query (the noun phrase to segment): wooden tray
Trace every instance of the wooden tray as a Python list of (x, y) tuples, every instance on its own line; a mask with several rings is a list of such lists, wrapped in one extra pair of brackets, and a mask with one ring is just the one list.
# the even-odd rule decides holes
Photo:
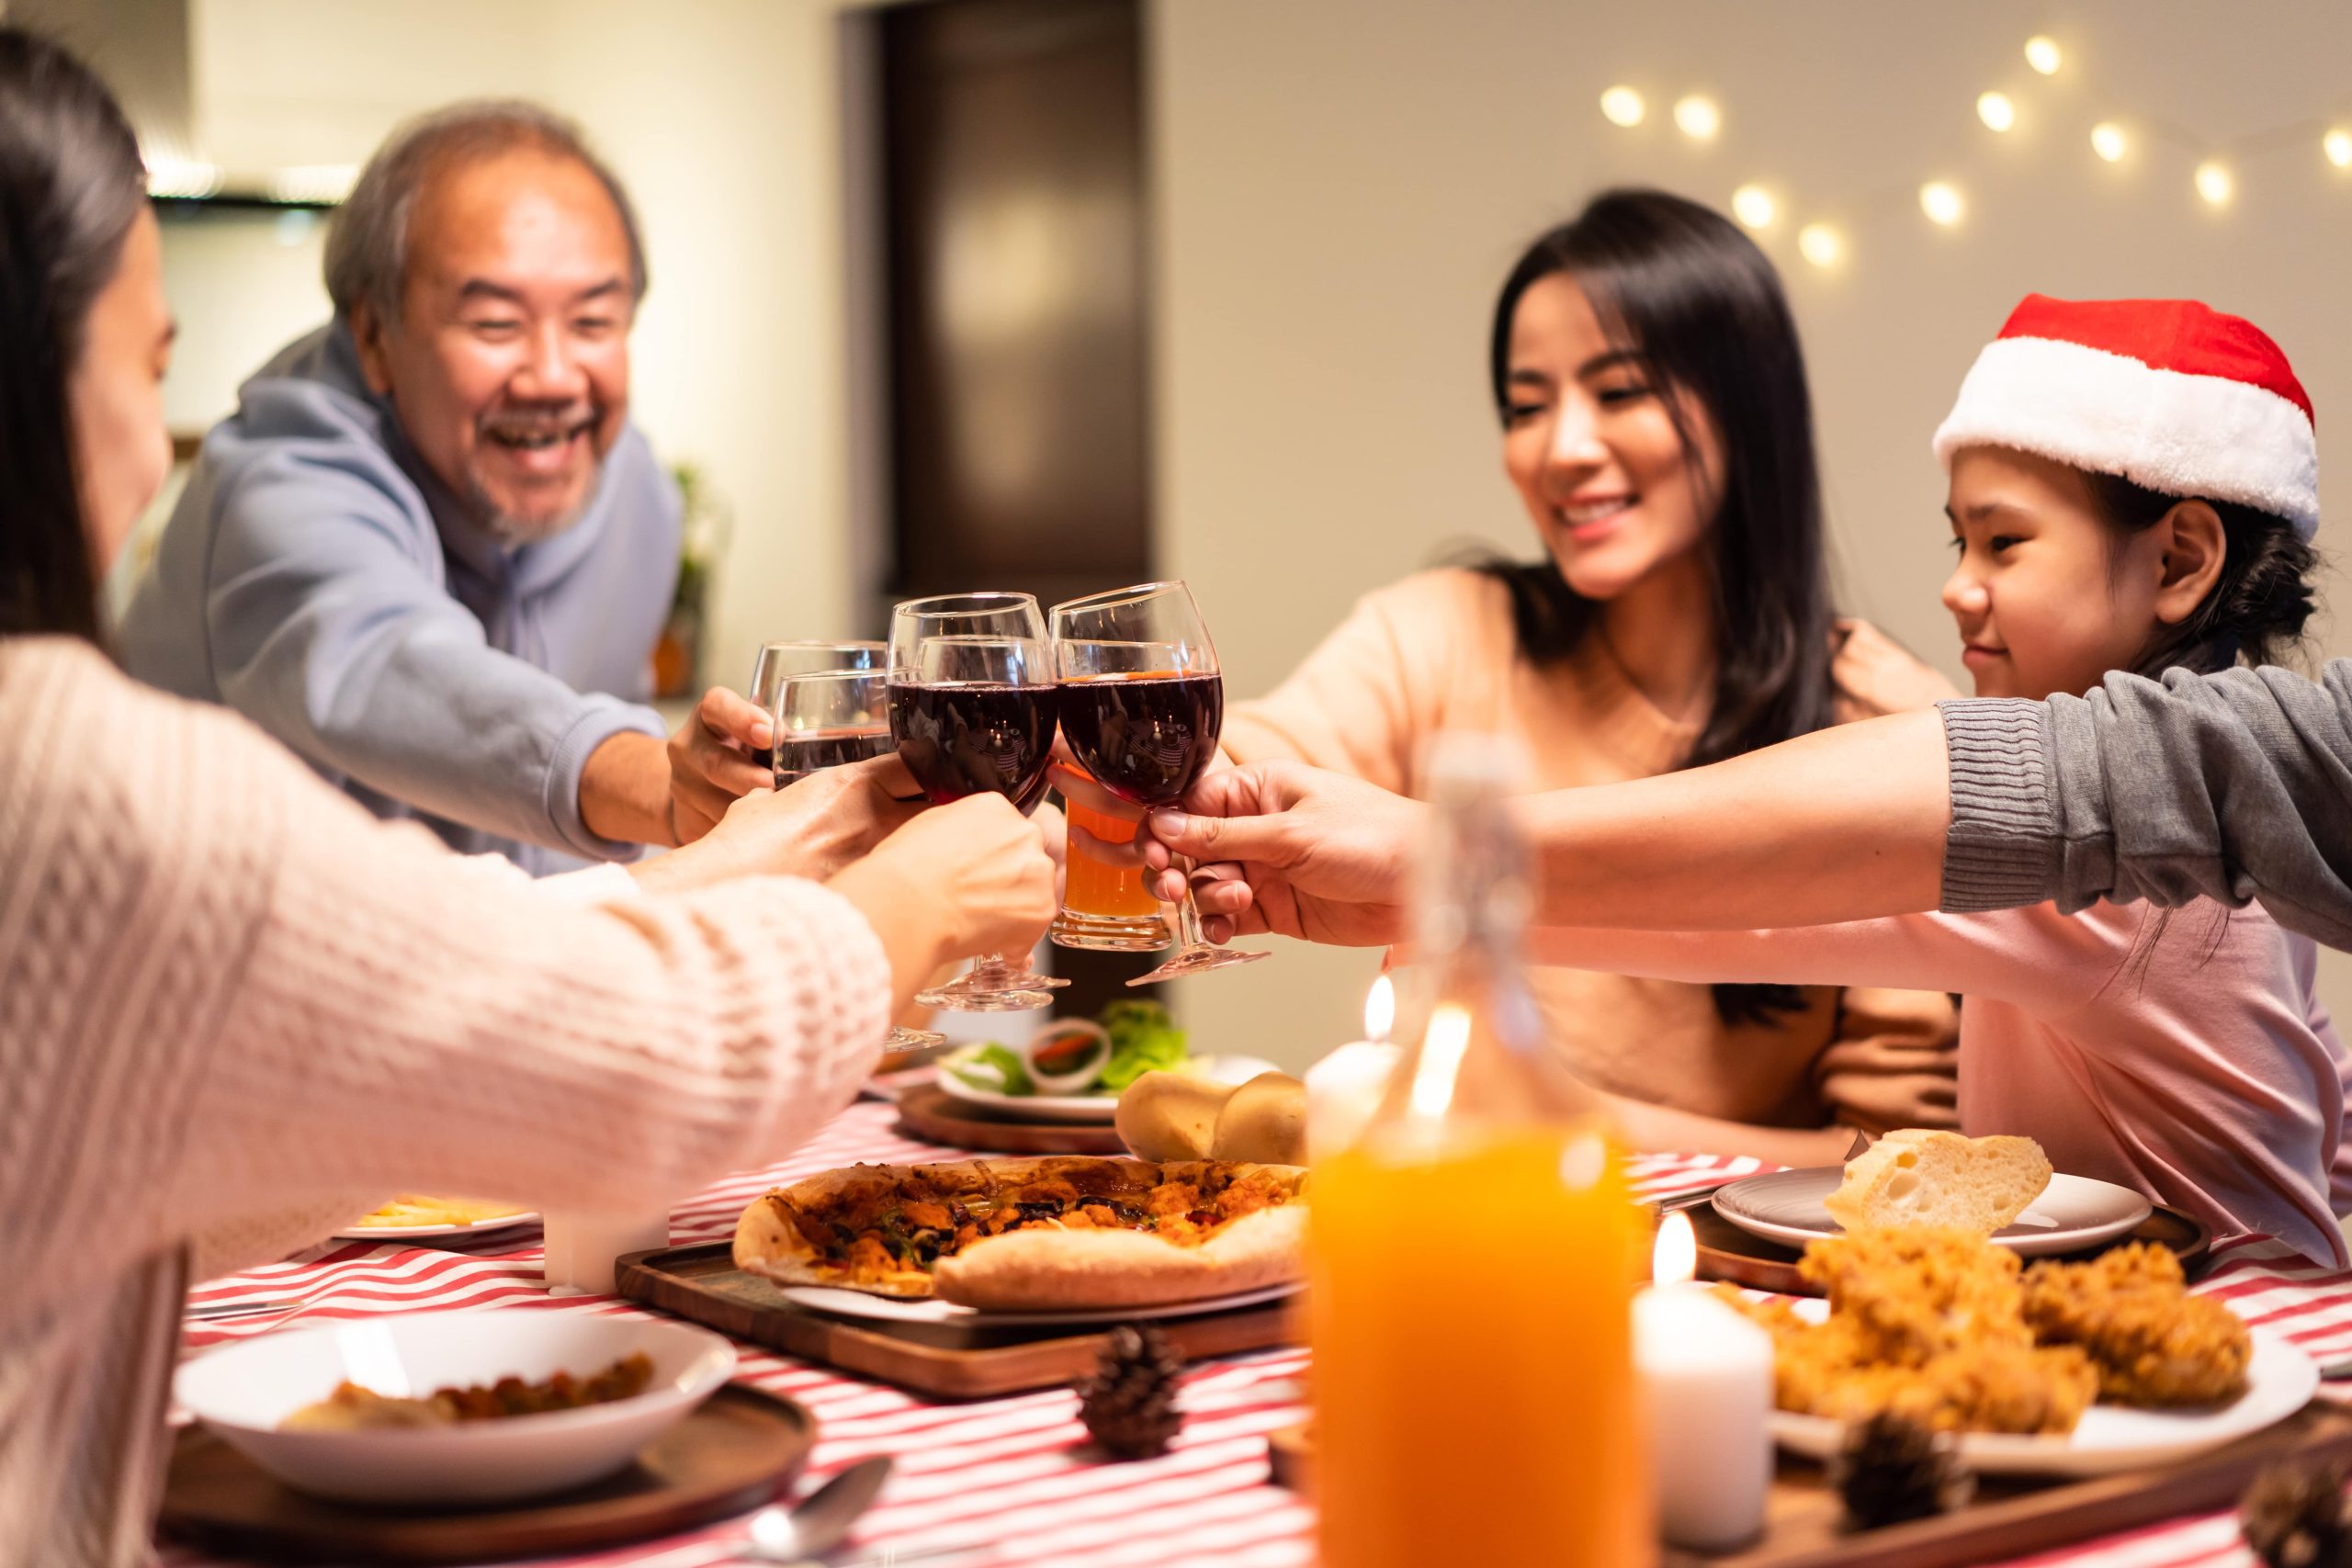
[(1063, 1154), (1124, 1156), (1129, 1151), (1111, 1124), (1023, 1122), (999, 1116), (992, 1110), (953, 1096), (933, 1084), (909, 1086), (898, 1095), (899, 1133), (910, 1138), (976, 1151), (1039, 1155)]
[[(734, 1268), (729, 1243), (627, 1255), (616, 1265), (619, 1293), (663, 1311), (795, 1356), (944, 1398), (976, 1398), (1063, 1384), (1094, 1371), (1113, 1324), (1097, 1328), (1048, 1325), (1031, 1328), (843, 1320), (797, 1306), (764, 1280)], [(1194, 1316), (1158, 1320), (1170, 1344), (1188, 1360), (1304, 1341), (1304, 1320), (1292, 1299)]]
[[(1691, 1222), (1697, 1241), (1699, 1277), (1780, 1293), (1817, 1296), (1823, 1292), (1798, 1275), (1799, 1251), (1753, 1235), (1726, 1220), (1705, 1200), (1676, 1199), (1659, 1212), (1683, 1212)], [(2179, 1256), (2187, 1278), (2196, 1280), (2210, 1261), (2211, 1233), (2206, 1226), (2183, 1212), (2158, 1205), (2140, 1226), (2114, 1243), (2064, 1256), (2065, 1260), (2081, 1260), (2118, 1246), (2144, 1240), (2165, 1246)]]
[(417, 1564), (471, 1562), (603, 1547), (676, 1531), (768, 1503), (798, 1473), (815, 1439), (816, 1419), (799, 1404), (741, 1384), (729, 1384), (645, 1450), (632, 1468), (593, 1485), (552, 1496), (476, 1509), (424, 1512), (329, 1502), (289, 1490), (199, 1424), (182, 1428), (175, 1439), (158, 1522), (163, 1531), (209, 1549), (285, 1561)]
[[(1719, 1555), (1664, 1548), (1659, 1568), (1953, 1568), (2059, 1548), (2181, 1515), (2233, 1506), (2256, 1472), (2283, 1461), (2339, 1463), (2352, 1459), (2352, 1413), (2320, 1399), (2297, 1415), (2265, 1431), (2177, 1464), (2082, 1481), (2043, 1483), (1985, 1477), (1972, 1505), (1948, 1516), (1863, 1532), (1841, 1533), (1842, 1506), (1818, 1465), (1783, 1454), (1768, 1503), (1765, 1535), (1751, 1547)], [(1311, 1476), (1312, 1439), (1305, 1427), (1292, 1427), (1269, 1437), (1270, 1461), (1276, 1483), (1304, 1491)]]

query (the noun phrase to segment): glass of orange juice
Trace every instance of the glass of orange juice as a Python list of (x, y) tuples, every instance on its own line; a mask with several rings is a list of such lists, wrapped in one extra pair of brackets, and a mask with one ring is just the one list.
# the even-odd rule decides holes
[(1139, 864), (1115, 864), (1088, 848), (1089, 839), (1112, 847), (1132, 844), (1138, 824), (1065, 799), (1069, 835), (1063, 905), (1050, 929), (1051, 939), (1060, 946), (1114, 952), (1157, 952), (1172, 945), (1171, 932), (1147, 885), (1148, 872)]

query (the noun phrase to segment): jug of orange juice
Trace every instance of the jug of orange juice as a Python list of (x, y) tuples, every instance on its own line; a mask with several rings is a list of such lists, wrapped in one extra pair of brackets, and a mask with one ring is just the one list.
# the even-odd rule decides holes
[(1612, 1568), (1652, 1562), (1655, 1550), (1631, 1346), (1630, 1303), (1642, 1228), (1603, 1109), (1554, 1053), (1520, 966), (1529, 863), (1510, 807), (1517, 770), (1498, 741), (1444, 736), (1431, 757), (1432, 826), (1425, 857), (1416, 958), (1434, 967), (1432, 1002), (1378, 1110), (1356, 1143), (1316, 1162), (1310, 1180), (1312, 1391), (1322, 1568), (1534, 1564)]

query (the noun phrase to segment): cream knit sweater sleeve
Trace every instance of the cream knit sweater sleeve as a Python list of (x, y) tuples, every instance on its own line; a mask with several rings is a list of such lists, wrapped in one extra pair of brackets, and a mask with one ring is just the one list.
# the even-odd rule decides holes
[(759, 878), (688, 896), (584, 906), (460, 871), (427, 833), (378, 823), (238, 717), (140, 688), (81, 644), (26, 638), (0, 649), (0, 1056), (11, 1086), (0, 1101), (0, 1199), (10, 1215), (0, 1306), (52, 1301), (159, 1250), (338, 1194), (418, 1189), (582, 1207), (666, 1199), (785, 1151), (847, 1101), (873, 1060), (886, 1023), (890, 979), (881, 945), (853, 907), (817, 886)]

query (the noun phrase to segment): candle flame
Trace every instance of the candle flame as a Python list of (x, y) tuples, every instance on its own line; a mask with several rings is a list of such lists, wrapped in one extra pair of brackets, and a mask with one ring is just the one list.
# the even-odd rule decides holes
[(1368, 991), (1363, 1012), (1364, 1039), (1375, 1043), (1385, 1043), (1389, 1038), (1394, 1021), (1395, 1010), (1394, 986), (1389, 976), (1384, 974), (1377, 977)]
[(1417, 1117), (1432, 1118), (1443, 1115), (1453, 1101), (1457, 1072), (1470, 1038), (1471, 1021), (1468, 1012), (1459, 1005), (1448, 1004), (1436, 1009), (1430, 1021), (1408, 1093), (1409, 1109)]
[(1679, 1212), (1667, 1216), (1658, 1232), (1653, 1254), (1653, 1281), (1657, 1284), (1682, 1284), (1694, 1280), (1696, 1269), (1695, 1233), (1688, 1215)]

